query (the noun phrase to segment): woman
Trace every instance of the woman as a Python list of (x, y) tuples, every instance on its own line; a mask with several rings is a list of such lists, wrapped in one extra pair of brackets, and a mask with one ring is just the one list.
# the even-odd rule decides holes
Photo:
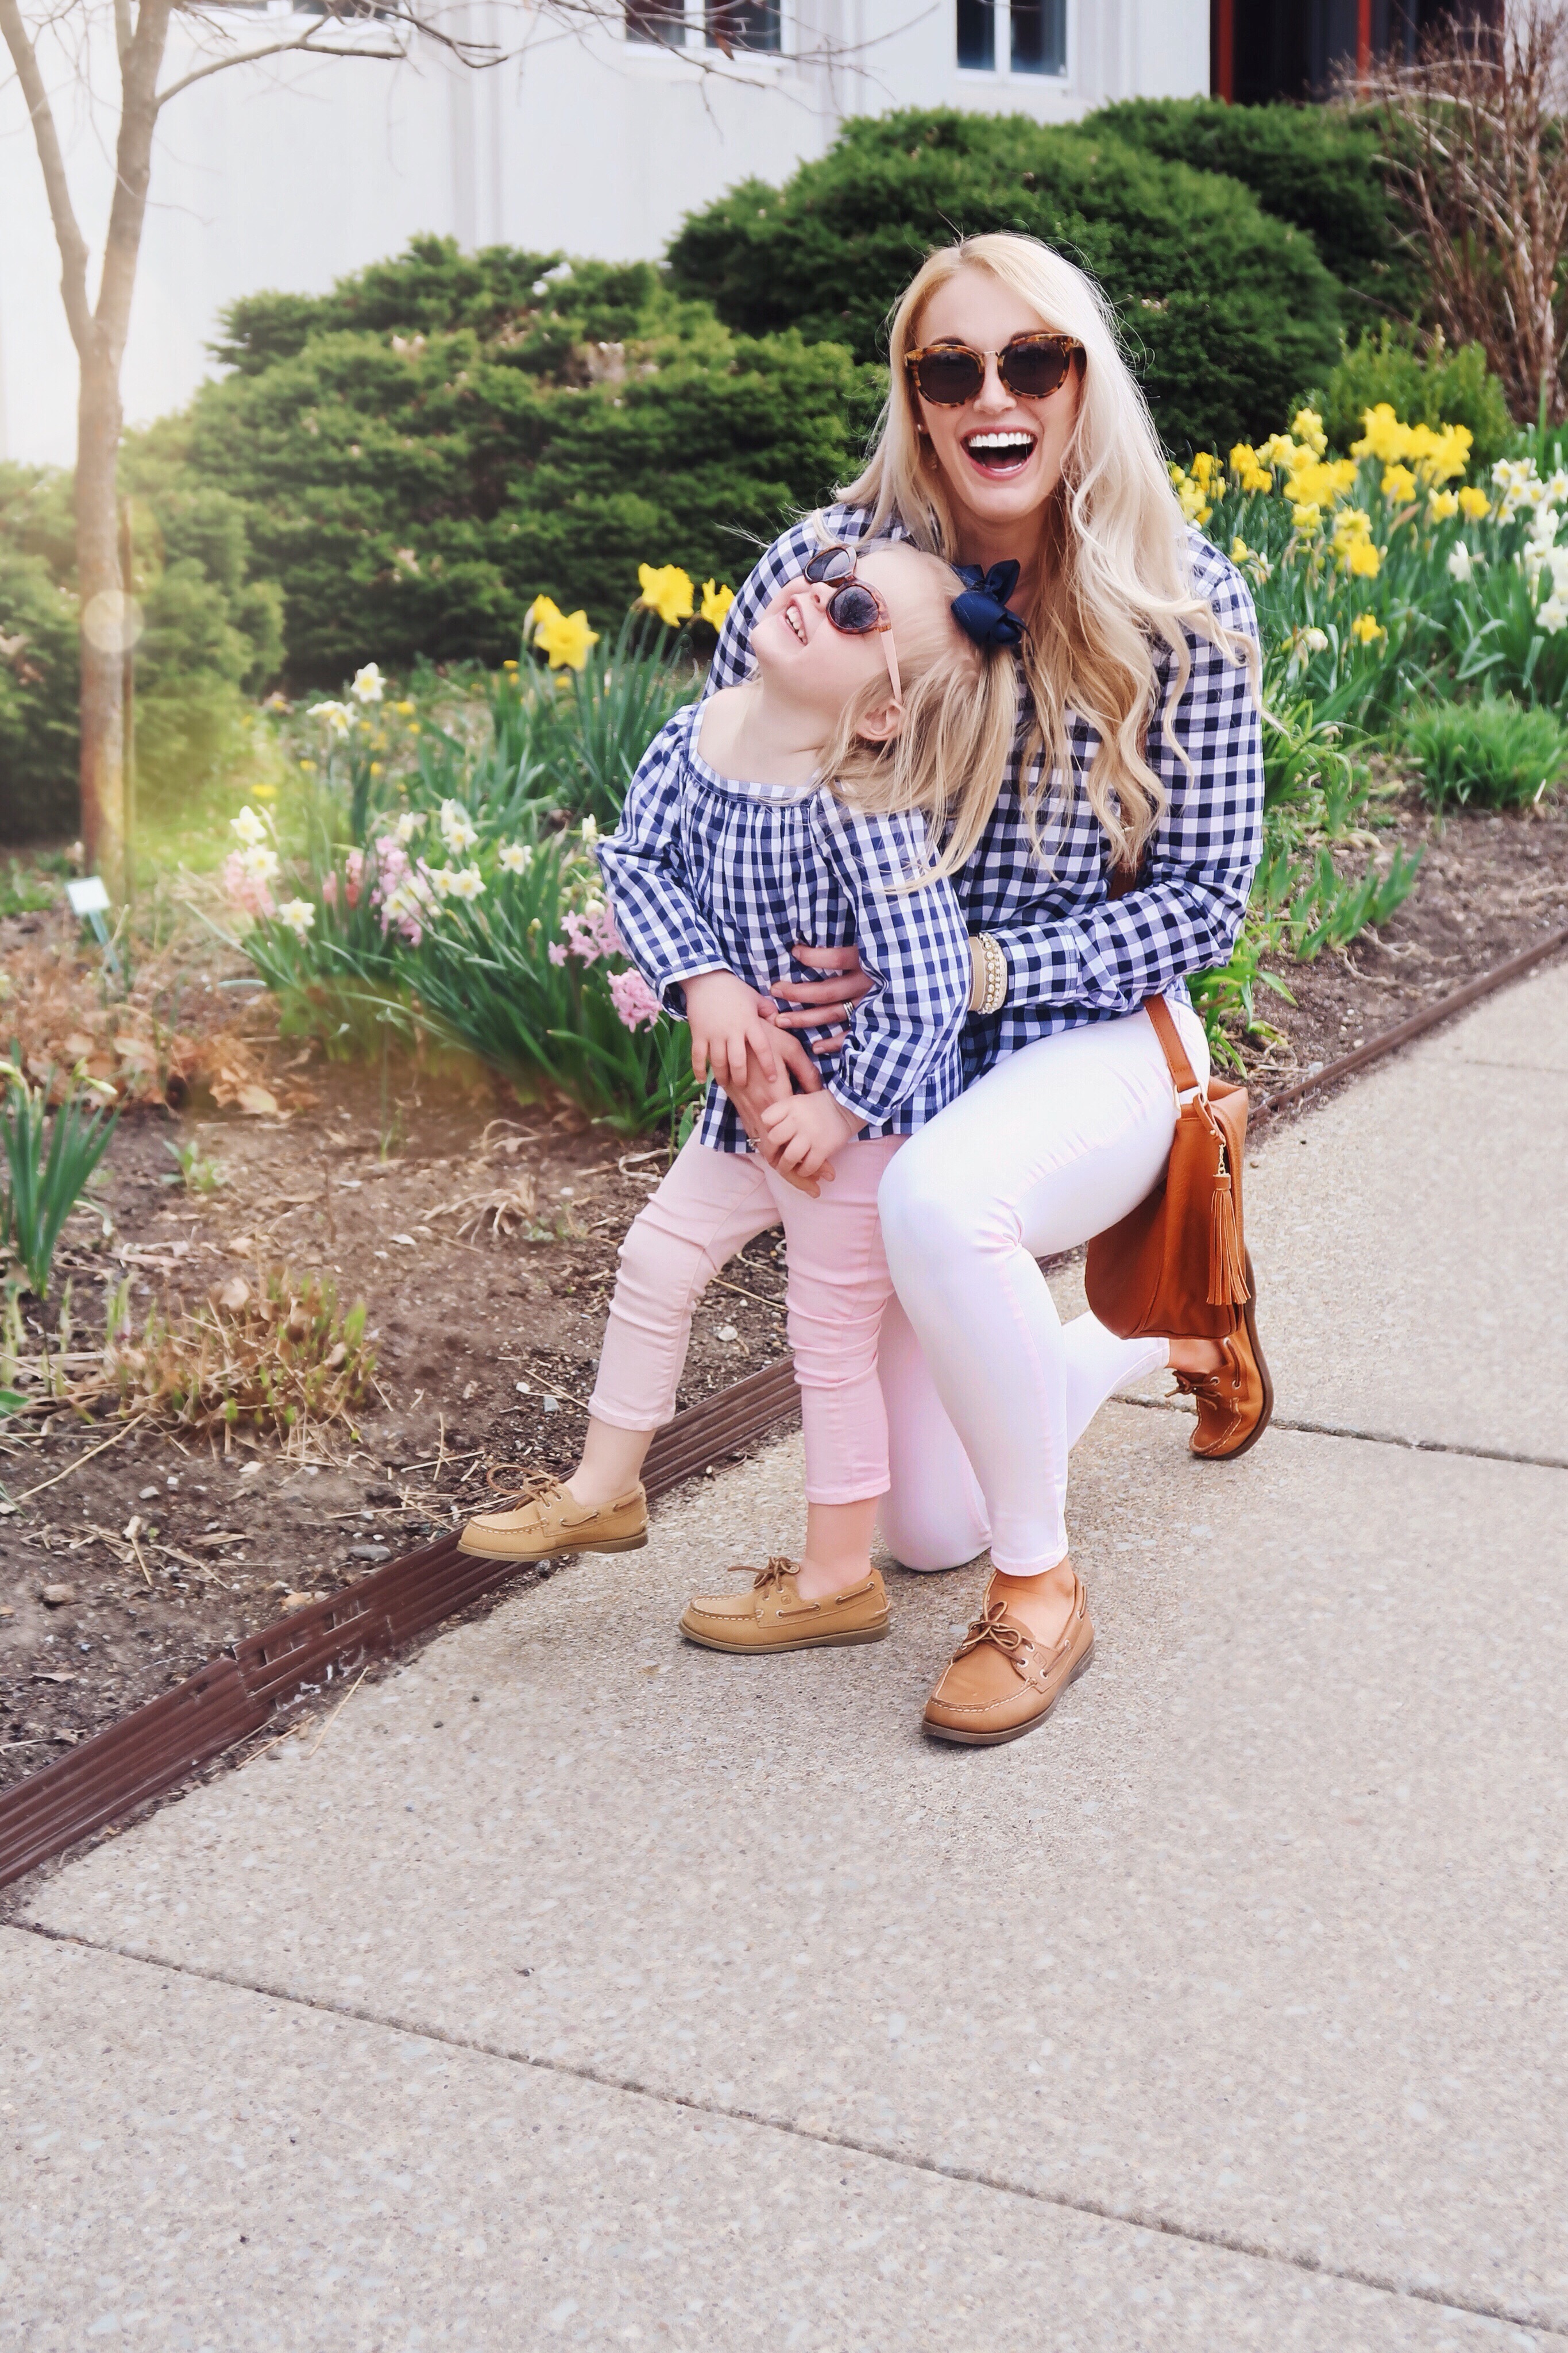
[[(1222, 1460), (1255, 1442), (1271, 1397), (1251, 1315), (1222, 1344), (1184, 1336), (1122, 1343), (1086, 1314), (1063, 1330), (1037, 1261), (1102, 1232), (1148, 1196), (1168, 1158), (1175, 1092), (1144, 1002), (1165, 996), (1198, 1078), (1207, 1080), (1208, 1050), (1182, 976), (1225, 962), (1243, 919), (1260, 845), (1262, 789), (1256, 623), (1236, 570), (1182, 521), (1144, 403), (1121, 356), (1106, 307), (1086, 276), (1032, 238), (994, 234), (932, 254), (900, 302), (891, 329), (889, 399), (871, 459), (836, 507), (785, 533), (763, 555), (730, 611), (712, 665), (710, 691), (749, 676), (751, 628), (831, 543), (904, 536), (964, 567), (1020, 618), (1021, 713), (1011, 758), (987, 791), (962, 779), (961, 812), (946, 847), (972, 947), (972, 1010), (962, 1035), (965, 1091), (892, 1158), (879, 1188), (883, 1239), (900, 1303), (883, 1321), (879, 1363), (889, 1425), (891, 1486), (881, 1516), (888, 1548), (912, 1568), (953, 1567), (989, 1547), (994, 1567), (983, 1609), (926, 1704), (928, 1732), (977, 1746), (1009, 1740), (1036, 1726), (1089, 1656), (1092, 1632), (1064, 1520), (1068, 1448), (1111, 1390), (1165, 1364), (1198, 1403), (1194, 1451)], [(772, 1563), (747, 1595), (697, 1596), (681, 1622), (689, 1637), (724, 1650), (783, 1651), (819, 1643), (836, 1596), (832, 1569)], [(486, 1540), (519, 1559), (587, 1544), (606, 1511), (645, 1526), (643, 1496), (600, 1493), (575, 1473), (568, 1488), (528, 1503)], [(743, 1082), (729, 1076), (721, 1039), (736, 978), (698, 959), (679, 973), (697, 1057), (707, 1055), (753, 1141), (789, 1080), (745, 1060)], [(797, 963), (831, 979), (774, 983), (781, 1028), (816, 1030), (816, 1055), (840, 1049), (856, 1003), (873, 989), (854, 949), (802, 944)], [(749, 1233), (727, 1229), (693, 1271), (692, 1296)], [(820, 1083), (799, 1039), (780, 1038), (798, 1082)]]
[[(1032, 238), (993, 234), (932, 254), (900, 301), (891, 328), (889, 399), (870, 462), (819, 522), (847, 543), (889, 532), (982, 569), (1015, 559), (1025, 693), (1014, 757), (957, 883), (975, 958), (965, 1093), (893, 1160), (880, 1190), (884, 1237), (902, 1313), (885, 1324), (880, 1363), (895, 1451), (883, 1532), (892, 1555), (911, 1567), (951, 1567), (989, 1547), (994, 1566), (983, 1611), (933, 1690), (924, 1722), (935, 1736), (984, 1745), (1032, 1729), (1088, 1659), (1093, 1631), (1068, 1550), (1064, 1516), (1068, 1447), (1111, 1390), (1164, 1364), (1198, 1405), (1194, 1452), (1231, 1459), (1260, 1436), (1272, 1399), (1250, 1310), (1232, 1339), (1120, 1342), (1087, 1314), (1062, 1330), (1037, 1260), (1079, 1245), (1144, 1199), (1164, 1166), (1174, 1125), (1174, 1089), (1143, 1002), (1165, 995), (1200, 1080), (1209, 1057), (1183, 976), (1226, 962), (1243, 920), (1261, 841), (1262, 774), (1256, 625), (1247, 591), (1229, 562), (1183, 523), (1146, 406), (1119, 352), (1106, 305), (1084, 274)], [(757, 564), (729, 615), (712, 667), (713, 686), (745, 676), (750, 625), (821, 543), (811, 522), (783, 535)], [(847, 1018), (871, 986), (853, 953), (802, 945), (799, 962), (833, 978), (776, 985), (795, 1029)], [(737, 1099), (753, 1134), (769, 1089)], [(816, 1051), (843, 1043), (842, 1019)]]

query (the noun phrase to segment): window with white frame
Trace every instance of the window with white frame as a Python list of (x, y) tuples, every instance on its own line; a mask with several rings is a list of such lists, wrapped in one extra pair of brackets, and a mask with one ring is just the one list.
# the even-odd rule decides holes
[(1002, 69), (1016, 74), (1063, 74), (1066, 70), (1066, 0), (956, 0), (956, 61), (961, 69), (991, 72)]
[(782, 49), (782, 0), (623, 0), (624, 34), (629, 42), (665, 47), (684, 46), (689, 38), (727, 54), (779, 54)]

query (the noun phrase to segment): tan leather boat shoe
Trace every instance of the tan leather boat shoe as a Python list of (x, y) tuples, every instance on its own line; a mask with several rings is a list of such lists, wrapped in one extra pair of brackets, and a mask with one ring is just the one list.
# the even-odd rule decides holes
[(1226, 1362), (1219, 1371), (1204, 1375), (1174, 1375), (1178, 1391), (1194, 1397), (1198, 1424), (1189, 1443), (1189, 1451), (1210, 1461), (1234, 1461), (1257, 1442), (1269, 1423), (1274, 1405), (1274, 1388), (1258, 1340), (1256, 1317), (1256, 1282), (1249, 1252), (1246, 1260), (1248, 1293), (1237, 1330), (1220, 1343)]
[(889, 1612), (887, 1594), (879, 1572), (873, 1567), (867, 1578), (842, 1592), (815, 1599), (802, 1599), (796, 1587), (796, 1563), (775, 1556), (760, 1572), (741, 1567), (735, 1573), (753, 1576), (752, 1588), (745, 1593), (693, 1597), (679, 1622), (679, 1630), (693, 1643), (728, 1652), (764, 1654), (821, 1647), (847, 1646), (881, 1641), (889, 1631)]
[(611, 1553), (640, 1548), (647, 1543), (647, 1515), (645, 1492), (640, 1484), (611, 1504), (595, 1508), (578, 1503), (560, 1480), (542, 1473), (530, 1474), (507, 1508), (468, 1520), (458, 1543), (460, 1551), (525, 1564), (580, 1552)]
[(1018, 1738), (1042, 1724), (1062, 1693), (1089, 1664), (1095, 1639), (1084, 1587), (1075, 1574), (1073, 1608), (1066, 1630), (1053, 1650), (1045, 1650), (989, 1588), (980, 1615), (971, 1625), (931, 1694), (924, 1712), (924, 1730), (932, 1736), (964, 1745), (998, 1745)]

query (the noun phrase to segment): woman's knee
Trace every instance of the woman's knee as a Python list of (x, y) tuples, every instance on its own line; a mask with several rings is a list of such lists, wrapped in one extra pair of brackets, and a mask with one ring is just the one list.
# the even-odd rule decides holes
[(998, 1208), (942, 1154), (921, 1148), (935, 1128), (921, 1131), (889, 1166), (879, 1190), (879, 1206), (885, 1250), (895, 1278), (912, 1265), (931, 1266), (961, 1261), (984, 1247)]

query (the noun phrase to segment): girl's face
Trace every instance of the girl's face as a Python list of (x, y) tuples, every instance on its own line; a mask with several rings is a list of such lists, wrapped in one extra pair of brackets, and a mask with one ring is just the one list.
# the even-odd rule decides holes
[[(1054, 393), (1041, 399), (1019, 398), (1002, 385), (994, 357), (989, 357), (984, 385), (974, 399), (959, 407), (938, 406), (914, 395), (918, 421), (944, 479), (959, 522), (992, 535), (1001, 527), (1034, 521), (1060, 480), (1065, 452), (1078, 416), (1082, 379), (1075, 365)], [(1050, 331), (1053, 326), (987, 271), (964, 268), (949, 280), (930, 298), (918, 322), (911, 348), (952, 340), (987, 354), (998, 353), (1016, 334)]]
[[(821, 724), (820, 741), (826, 743), (849, 700), (867, 686), (881, 683), (890, 706), (892, 691), (882, 634), (854, 635), (837, 629), (826, 616), (836, 586), (813, 584), (801, 577), (788, 584), (754, 625), (750, 642), (764, 685), (772, 694), (784, 694), (795, 706)], [(856, 575), (877, 591), (891, 624), (895, 647), (913, 646), (924, 632), (944, 621), (923, 560), (884, 548), (860, 557)]]

